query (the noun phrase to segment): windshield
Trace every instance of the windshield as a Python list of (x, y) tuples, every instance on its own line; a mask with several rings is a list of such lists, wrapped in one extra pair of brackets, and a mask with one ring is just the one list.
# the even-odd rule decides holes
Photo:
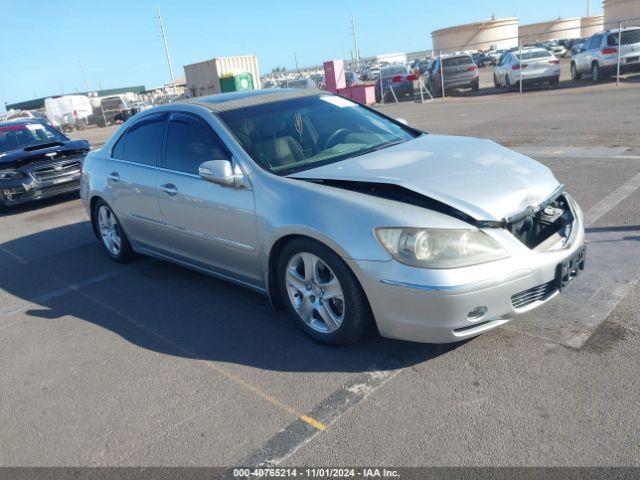
[(252, 158), (260, 165), (271, 172), (283, 175), (313, 168), (370, 152), (412, 139), (417, 135), (411, 130), (395, 123), (383, 116), (341, 97), (330, 95), (311, 96), (257, 105), (219, 113), (219, 115)]
[(69, 139), (63, 135), (52, 127), (46, 124), (36, 123), (24, 123), (22, 124), (0, 124), (0, 152), (4, 152), (47, 143), (64, 141)]

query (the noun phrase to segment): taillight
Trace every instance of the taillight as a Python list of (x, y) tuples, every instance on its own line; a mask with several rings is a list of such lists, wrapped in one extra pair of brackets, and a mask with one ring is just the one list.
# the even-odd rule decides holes
[(406, 77), (406, 79), (409, 81), (414, 81), (418, 79), (418, 75), (414, 74), (411, 74)]
[(603, 55), (607, 55), (616, 54), (617, 52), (617, 48), (609, 47), (601, 49), (601, 54)]
[(394, 76), (392, 79), (392, 82), (395, 83), (401, 82), (403, 79), (403, 77), (399, 75), (398, 76)]
[(526, 68), (526, 65), (522, 65), (523, 66), (519, 65), (513, 65), (512, 68), (512, 70), (516, 71), (521, 69), (522, 67), (523, 69)]
[(558, 64), (560, 63), (559, 60), (555, 59), (553, 60), (551, 60), (547, 63), (552, 64)]
[(477, 68), (475, 65), (473, 66), (468, 67), (467, 71), (476, 71), (477, 69)]

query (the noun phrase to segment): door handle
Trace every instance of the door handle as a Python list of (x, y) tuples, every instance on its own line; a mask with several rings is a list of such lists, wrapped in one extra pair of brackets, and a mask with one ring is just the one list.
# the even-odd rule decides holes
[(176, 186), (170, 183), (160, 185), (160, 189), (167, 194), (171, 196), (175, 196), (178, 192), (178, 190)]
[(120, 177), (118, 173), (116, 172), (111, 172), (107, 177), (107, 179), (113, 181), (113, 182), (117, 182), (120, 181)]

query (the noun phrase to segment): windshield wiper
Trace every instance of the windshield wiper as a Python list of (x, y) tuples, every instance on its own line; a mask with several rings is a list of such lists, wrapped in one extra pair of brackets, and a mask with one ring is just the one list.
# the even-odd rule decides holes
[(400, 141), (395, 141), (386, 143), (368, 148), (358, 152), (348, 158), (350, 158), (360, 156), (377, 151), (390, 147), (400, 144), (405, 142), (407, 140), (398, 140)]

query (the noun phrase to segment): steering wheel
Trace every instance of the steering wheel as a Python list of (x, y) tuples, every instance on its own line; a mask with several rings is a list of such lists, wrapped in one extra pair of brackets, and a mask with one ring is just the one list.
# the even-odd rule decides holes
[(332, 147), (336, 143), (338, 143), (336, 141), (339, 137), (343, 135), (345, 136), (351, 133), (349, 129), (345, 128), (340, 128), (329, 135), (327, 139), (324, 143), (324, 148), (328, 148)]

